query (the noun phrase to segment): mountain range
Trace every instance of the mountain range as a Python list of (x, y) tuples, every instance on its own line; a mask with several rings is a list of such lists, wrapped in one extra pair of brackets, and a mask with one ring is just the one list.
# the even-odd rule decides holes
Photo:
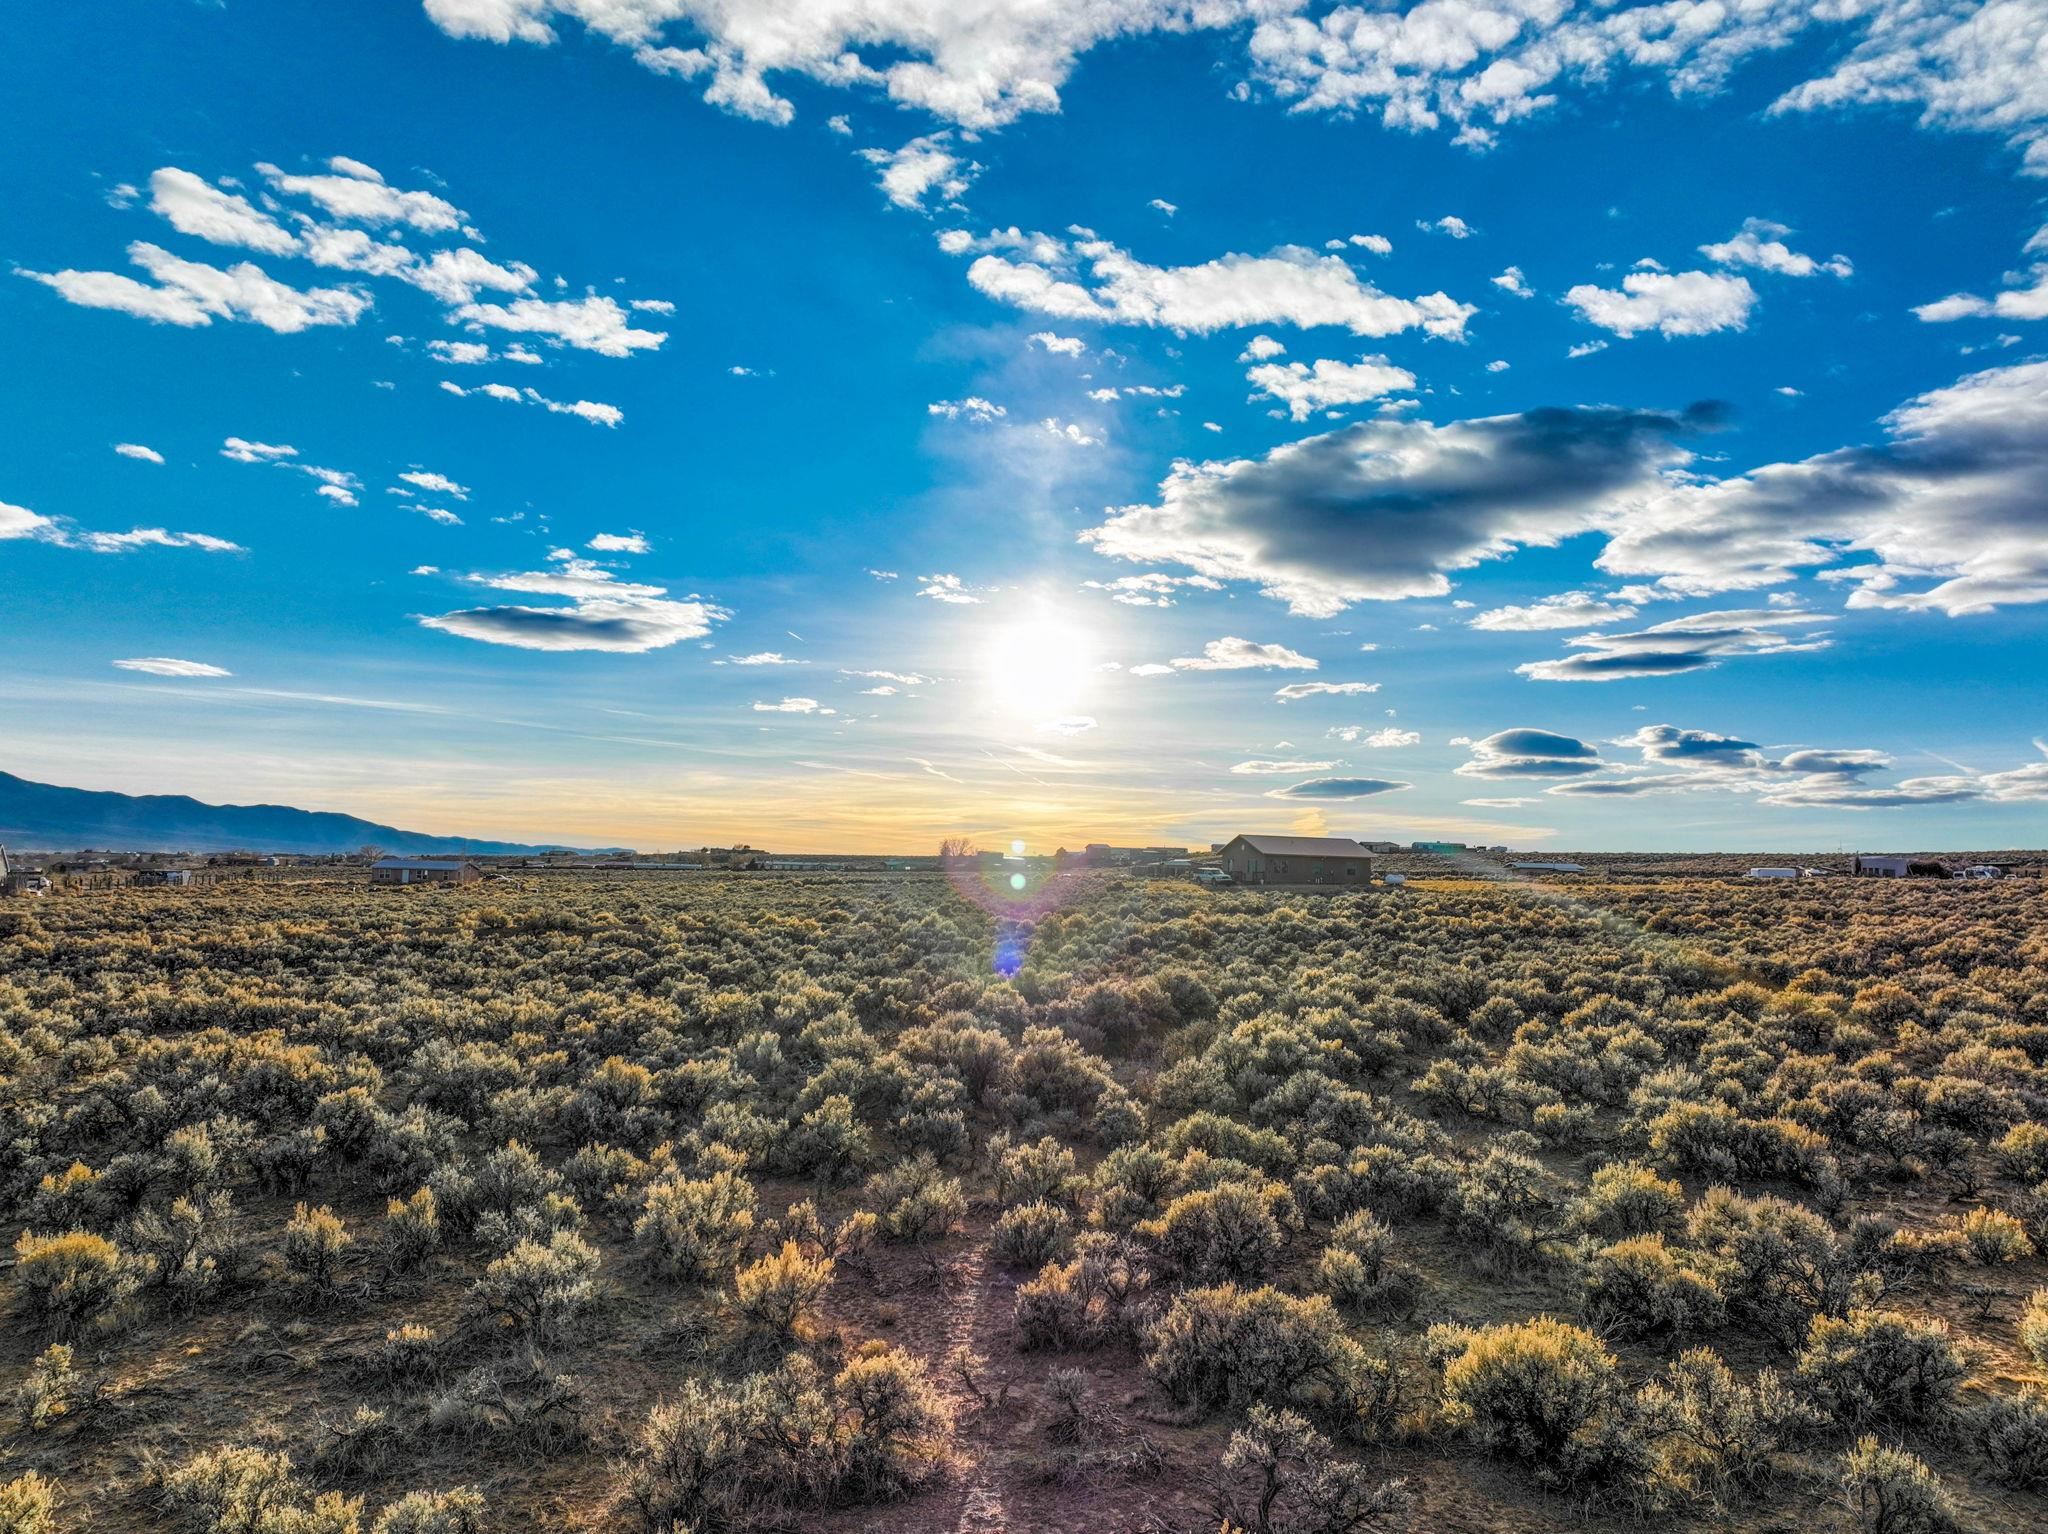
[(508, 856), (577, 849), (436, 835), (405, 830), (343, 814), (276, 805), (212, 805), (184, 795), (135, 795), (43, 784), (0, 771), (0, 843), (21, 850), (82, 850), (218, 852), (232, 850), (301, 854), (351, 853), (370, 845), (394, 854)]

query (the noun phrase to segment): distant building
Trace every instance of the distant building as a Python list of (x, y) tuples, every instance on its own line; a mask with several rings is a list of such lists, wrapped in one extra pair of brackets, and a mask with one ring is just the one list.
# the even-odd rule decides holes
[(0, 846), (0, 893), (9, 896), (38, 896), (48, 894), (52, 888), (50, 882), (42, 873), (13, 867), (10, 863), (4, 846)]
[(371, 885), (394, 886), (421, 884), (466, 884), (475, 882), (482, 876), (476, 865), (465, 860), (385, 857), (373, 864), (370, 873)]
[(1744, 877), (1758, 880), (1777, 879), (1796, 880), (1801, 877), (1801, 872), (1798, 868), (1782, 867), (1756, 867), (1749, 870)]
[(1360, 845), (1370, 852), (1376, 854), (1398, 854), (1404, 850), (1402, 844), (1392, 841), (1376, 840), (1378, 841), (1361, 841)]
[(1410, 844), (1410, 851), (1416, 853), (1425, 853), (1443, 855), (1467, 851), (1467, 844), (1442, 841), (1417, 841)]
[(136, 873), (131, 883), (139, 887), (187, 887), (193, 884), (193, 873), (188, 869), (145, 869)]
[(1586, 872), (1584, 866), (1575, 862), (1551, 861), (1519, 861), (1508, 864), (1511, 870), (1527, 872), (1576, 873)]
[(1222, 848), (1222, 865), (1236, 884), (1304, 885), (1309, 884), (1365, 886), (1371, 878), (1371, 854), (1359, 843), (1351, 839), (1290, 836), (1239, 835)]
[(1937, 860), (1912, 858), (1903, 856), (1872, 856), (1857, 855), (1852, 861), (1852, 873), (1859, 877), (1898, 878), (1949, 878), (1949, 871), (1946, 865)]

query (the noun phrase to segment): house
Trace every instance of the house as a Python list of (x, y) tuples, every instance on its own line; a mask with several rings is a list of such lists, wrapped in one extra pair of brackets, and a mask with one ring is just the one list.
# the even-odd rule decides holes
[(1801, 872), (1798, 868), (1782, 867), (1756, 867), (1749, 870), (1745, 877), (1751, 879), (1781, 879), (1796, 880), (1801, 877)]
[(423, 884), (466, 884), (475, 882), (482, 876), (477, 866), (467, 860), (387, 857), (372, 864), (369, 880), (373, 886), (393, 886)]
[(51, 890), (50, 881), (39, 872), (15, 868), (10, 865), (4, 846), (0, 846), (0, 893), (9, 896), (39, 896), (48, 894)]
[(1911, 858), (1902, 856), (1882, 856), (1874, 857), (1858, 855), (1852, 861), (1852, 874), (1861, 877), (1899, 878), (1948, 878), (1949, 871), (1946, 865), (1936, 860)]
[(1444, 841), (1417, 841), (1410, 844), (1410, 851), (1414, 853), (1422, 853), (1442, 855), (1468, 851), (1467, 844)]
[(1362, 887), (1370, 884), (1372, 856), (1357, 842), (1348, 838), (1252, 835), (1239, 835), (1223, 846), (1222, 865), (1236, 884), (1338, 885)]
[(1380, 840), (1372, 840), (1359, 843), (1368, 851), (1375, 854), (1397, 854), (1403, 850), (1402, 844), (1397, 842)]
[(131, 882), (138, 887), (190, 887), (194, 881), (192, 871), (185, 869), (168, 869), (157, 868), (138, 871)]

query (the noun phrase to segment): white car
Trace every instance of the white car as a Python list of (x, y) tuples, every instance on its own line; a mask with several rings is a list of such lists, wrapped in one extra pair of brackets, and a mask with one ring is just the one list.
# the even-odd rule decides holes
[(1226, 870), (1214, 867), (1202, 867), (1196, 869), (1193, 876), (1197, 882), (1214, 885), (1225, 885), (1233, 882), (1232, 877)]

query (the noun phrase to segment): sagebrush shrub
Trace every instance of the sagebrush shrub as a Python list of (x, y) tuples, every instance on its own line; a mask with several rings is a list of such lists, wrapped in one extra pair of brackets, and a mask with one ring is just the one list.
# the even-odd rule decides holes
[(756, 1193), (751, 1183), (732, 1171), (719, 1171), (706, 1178), (665, 1177), (650, 1184), (645, 1191), (642, 1211), (632, 1229), (634, 1245), (656, 1274), (673, 1281), (703, 1284), (721, 1283), (734, 1266), (754, 1229)]
[(57, 1486), (43, 1476), (31, 1471), (0, 1484), (0, 1534), (56, 1534)]
[(1522, 1323), (1472, 1329), (1438, 1326), (1427, 1335), (1432, 1353), (1443, 1361), (1441, 1404), (1444, 1420), (1488, 1451), (1520, 1462), (1543, 1484), (1596, 1487), (1616, 1483), (1647, 1469), (1650, 1453), (1612, 1354), (1588, 1331), (1546, 1316)]
[(1938, 1476), (1922, 1461), (1906, 1451), (1881, 1444), (1875, 1437), (1864, 1436), (1841, 1458), (1840, 1473), (1842, 1488), (1868, 1534), (1949, 1534), (1960, 1527), (1952, 1499)]
[(491, 1262), (469, 1290), (469, 1303), (479, 1312), (500, 1318), (523, 1336), (539, 1342), (553, 1338), (596, 1303), (596, 1274), (602, 1261), (598, 1252), (574, 1233), (559, 1232), (546, 1243), (523, 1239), (509, 1252)]
[(311, 1207), (302, 1202), (297, 1204), (284, 1232), (281, 1253), (287, 1272), (320, 1290), (331, 1288), (343, 1253), (353, 1241), (342, 1220), (327, 1206)]
[(70, 1338), (82, 1323), (106, 1314), (121, 1302), (135, 1286), (131, 1267), (118, 1245), (100, 1235), (76, 1230), (46, 1237), (24, 1231), (15, 1242), (14, 1280), (32, 1313), (54, 1323), (61, 1338)]
[(1253, 1534), (1370, 1534), (1398, 1523), (1412, 1503), (1402, 1481), (1380, 1482), (1364, 1466), (1336, 1459), (1331, 1442), (1297, 1413), (1254, 1405), (1245, 1426), (1234, 1432), (1224, 1454), (1214, 1508), (1222, 1528)]
[(1815, 1317), (1794, 1371), (1794, 1382), (1829, 1418), (1849, 1424), (1926, 1422), (1948, 1413), (1966, 1369), (1943, 1322), (1918, 1320), (1892, 1311), (1857, 1311), (1844, 1318)]
[(997, 1260), (1010, 1266), (1039, 1268), (1060, 1256), (1068, 1243), (1072, 1228), (1072, 1219), (1064, 1209), (1041, 1200), (1011, 1206), (998, 1216), (991, 1233), (991, 1246)]
[(789, 1338), (796, 1335), (833, 1280), (834, 1263), (828, 1256), (809, 1256), (793, 1241), (783, 1241), (779, 1250), (737, 1270), (735, 1277), (736, 1300), (741, 1313), (752, 1324), (778, 1338)]

